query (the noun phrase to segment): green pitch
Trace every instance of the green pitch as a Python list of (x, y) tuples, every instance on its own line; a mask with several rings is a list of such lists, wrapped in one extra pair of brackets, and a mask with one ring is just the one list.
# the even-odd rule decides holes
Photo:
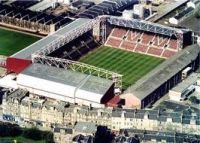
[(130, 52), (123, 50), (104, 46), (97, 49), (96, 49), (80, 59), (80, 63), (81, 62), (88, 64), (111, 71), (118, 73), (123, 75), (123, 89), (125, 89), (136, 82), (139, 79), (145, 75), (150, 71), (160, 64), (164, 61), (164, 59), (158, 58), (137, 53)]
[(24, 34), (8, 30), (2, 29), (0, 29), (0, 55), (9, 56), (23, 49), (33, 43), (40, 39), (40, 38)]

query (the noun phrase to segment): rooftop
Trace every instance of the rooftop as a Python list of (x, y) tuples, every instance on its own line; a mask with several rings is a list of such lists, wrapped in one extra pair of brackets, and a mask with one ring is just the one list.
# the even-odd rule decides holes
[(91, 133), (91, 134), (96, 132), (97, 128), (96, 124), (87, 122), (78, 122), (75, 126), (74, 128), (76, 132), (87, 133)]

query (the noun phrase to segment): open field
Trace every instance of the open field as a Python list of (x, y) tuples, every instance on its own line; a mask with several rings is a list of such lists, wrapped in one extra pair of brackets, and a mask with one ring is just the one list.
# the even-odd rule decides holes
[(1, 29), (0, 27), (0, 55), (9, 56), (23, 49), (33, 43), (40, 39), (40, 38), (28, 35), (22, 33), (16, 32), (9, 30)]
[(97, 49), (96, 49), (80, 59), (80, 62), (96, 66), (97, 67), (109, 70), (123, 75), (123, 89), (125, 89), (136, 82), (138, 80), (165, 60), (163, 59), (154, 57), (141, 54), (137, 53), (130, 52), (123, 50), (104, 46)]

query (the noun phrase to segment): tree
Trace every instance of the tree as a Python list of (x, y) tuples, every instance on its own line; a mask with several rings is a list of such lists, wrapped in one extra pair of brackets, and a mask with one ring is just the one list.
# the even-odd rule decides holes
[(35, 140), (41, 140), (42, 139), (41, 134), (41, 132), (36, 128), (33, 128), (29, 129), (25, 129), (23, 133), (23, 135), (26, 139), (27, 138)]
[(98, 143), (111, 143), (112, 142), (114, 138), (114, 134), (112, 133), (111, 132), (106, 126), (99, 126), (98, 125), (97, 130), (95, 134), (95, 140), (94, 138), (95, 141), (93, 142)]

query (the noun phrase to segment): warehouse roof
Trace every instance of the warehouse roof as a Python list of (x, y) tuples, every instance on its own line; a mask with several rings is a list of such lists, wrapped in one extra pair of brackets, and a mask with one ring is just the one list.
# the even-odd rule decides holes
[(148, 74), (141, 79), (135, 84), (129, 87), (125, 92), (126, 93), (130, 93), (135, 96), (139, 99), (142, 100), (147, 96), (153, 92), (155, 90), (161, 85), (176, 74), (181, 70), (182, 70), (187, 66), (189, 65), (192, 60), (195, 60), (200, 52), (200, 47), (197, 45), (193, 45), (191, 46), (190, 46), (176, 54), (175, 56), (161, 64)]
[(28, 68), (24, 70), (21, 74), (30, 76), (46, 80), (54, 82), (72, 86), (76, 88), (91, 92), (99, 94), (105, 94), (113, 83), (111, 80), (108, 80), (103, 78), (97, 77), (90, 75), (73, 71), (60, 68), (54, 67), (49, 66), (40, 64), (33, 64), (28, 67)]
[(88, 19), (80, 18), (76, 20), (60, 29), (53, 34), (46, 37), (36, 42), (22, 50), (11, 56), (11, 57), (15, 58), (31, 60), (31, 55), (36, 52), (44, 48), (48, 45), (56, 41), (64, 36), (65, 36), (66, 33), (73, 31), (73, 30), (78, 28), (82, 26), (86, 23), (90, 21), (90, 19)]

